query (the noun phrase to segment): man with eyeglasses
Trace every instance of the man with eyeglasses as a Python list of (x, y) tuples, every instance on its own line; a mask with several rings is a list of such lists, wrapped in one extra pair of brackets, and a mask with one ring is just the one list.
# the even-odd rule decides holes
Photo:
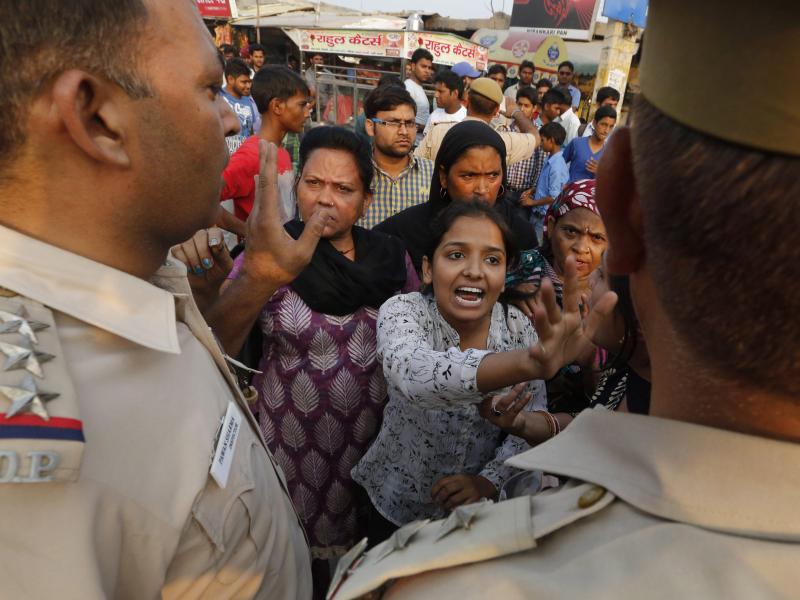
[(366, 119), (365, 128), (373, 143), (373, 165), (375, 169), (373, 188), (373, 201), (358, 224), (369, 229), (397, 213), (427, 200), (433, 171), (433, 161), (414, 156), (411, 152), (417, 130), (416, 115), (416, 104), (413, 98), (402, 85), (385, 85), (377, 88), (368, 95), (364, 104)]
[(569, 89), (569, 93), (572, 101), (571, 105), (573, 109), (577, 109), (581, 98), (580, 90), (573, 84), (574, 71), (575, 69), (574, 64), (570, 61), (564, 61), (559, 64), (557, 73), (560, 86), (565, 86)]

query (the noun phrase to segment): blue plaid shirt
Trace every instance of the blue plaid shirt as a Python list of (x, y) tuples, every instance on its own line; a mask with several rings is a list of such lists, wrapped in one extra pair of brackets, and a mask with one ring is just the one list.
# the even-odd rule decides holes
[(427, 201), (433, 172), (433, 161), (412, 155), (409, 165), (396, 178), (392, 178), (373, 161), (375, 172), (373, 183), (373, 201), (363, 218), (358, 221), (359, 226), (370, 229), (390, 217), (410, 207)]

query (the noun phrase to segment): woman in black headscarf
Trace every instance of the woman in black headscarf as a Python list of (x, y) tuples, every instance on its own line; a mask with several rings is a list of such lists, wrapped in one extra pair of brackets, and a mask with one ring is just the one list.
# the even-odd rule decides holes
[(510, 200), (506, 199), (506, 149), (502, 138), (490, 127), (481, 121), (469, 120), (453, 126), (445, 136), (436, 157), (428, 202), (408, 208), (379, 224), (374, 229), (394, 236), (404, 241), (416, 269), (420, 270), (423, 256), (434, 238), (430, 223), (452, 200), (461, 201), (479, 200), (493, 206), (503, 216), (510, 227), (518, 247), (522, 249), (536, 248), (538, 244), (531, 225)]

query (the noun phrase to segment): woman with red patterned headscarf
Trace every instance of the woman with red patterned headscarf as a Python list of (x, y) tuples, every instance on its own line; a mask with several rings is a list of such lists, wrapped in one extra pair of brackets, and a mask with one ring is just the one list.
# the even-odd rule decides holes
[[(581, 180), (568, 184), (550, 207), (545, 218), (545, 242), (541, 249), (522, 252), (519, 268), (507, 277), (506, 287), (526, 292), (527, 298), (519, 301), (517, 306), (530, 316), (532, 302), (527, 299), (534, 295), (544, 276), (551, 279), (560, 303), (566, 259), (572, 254), (576, 261), (583, 305), (588, 308), (592, 294), (590, 286), (590, 276), (599, 266), (607, 245), (606, 231), (595, 202), (595, 179)], [(574, 414), (587, 407), (594, 385), (592, 374), (595, 354), (587, 352), (586, 356), (579, 358), (574, 364), (564, 367), (558, 375), (547, 383), (549, 410), (554, 413), (567, 413)]]

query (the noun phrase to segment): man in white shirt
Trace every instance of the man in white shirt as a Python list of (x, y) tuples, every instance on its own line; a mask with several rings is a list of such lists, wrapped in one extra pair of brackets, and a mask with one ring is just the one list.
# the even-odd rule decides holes
[(461, 103), (464, 85), (462, 79), (451, 70), (446, 70), (435, 77), (435, 100), (438, 107), (431, 114), (423, 132), (423, 136), (428, 133), (431, 127), (438, 123), (457, 123), (463, 120), (467, 115), (467, 109)]
[(412, 55), (410, 62), (409, 77), (403, 82), (406, 88), (414, 99), (417, 106), (416, 120), (418, 127), (418, 131), (416, 140), (417, 144), (422, 138), (422, 133), (428, 121), (430, 113), (430, 102), (421, 84), (430, 82), (433, 77), (434, 72), (433, 65), (433, 55), (427, 50), (423, 48), (418, 48)]
[(561, 108), (561, 115), (554, 120), (563, 126), (567, 133), (565, 144), (569, 144), (571, 140), (578, 136), (578, 131), (581, 126), (580, 120), (572, 109), (571, 101), (571, 97), (567, 88), (563, 86), (557, 86), (553, 89), (562, 95)]

